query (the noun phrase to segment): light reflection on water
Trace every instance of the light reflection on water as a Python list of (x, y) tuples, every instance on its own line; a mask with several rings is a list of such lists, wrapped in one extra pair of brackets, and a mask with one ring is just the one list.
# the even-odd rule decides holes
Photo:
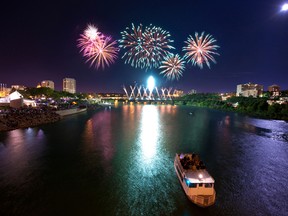
[[(17, 181), (18, 176), (24, 173), (26, 169), (35, 169), (41, 164), (41, 160), (38, 165), (34, 163), (30, 164), (30, 161), (37, 159), (39, 154), (43, 153), (44, 149), (43, 145), (46, 141), (46, 138), (41, 129), (35, 128), (26, 128), (28, 129), (15, 130), (7, 132), (7, 136), (5, 140), (1, 141), (4, 144), (0, 146), (0, 150), (3, 149), (0, 152), (1, 159), (6, 166), (8, 163), (11, 169), (7, 172), (2, 174), (8, 174), (14, 175), (15, 178), (13, 180)], [(36, 145), (39, 141), (40, 145)]]
[(83, 142), (86, 146), (85, 148), (86, 156), (92, 152), (101, 158), (100, 163), (103, 163), (103, 167), (105, 167), (104, 172), (110, 172), (112, 168), (111, 161), (115, 152), (114, 145), (112, 142), (112, 138), (113, 134), (112, 129), (113, 119), (111, 111), (107, 108), (105, 111), (100, 113), (96, 113), (92, 118), (88, 120), (85, 127), (86, 127), (83, 133), (83, 138), (84, 142)]
[[(160, 121), (160, 115), (163, 115), (167, 109), (162, 109), (166, 106), (160, 106), (160, 112), (159, 107), (151, 105), (146, 105), (144, 106), (138, 106), (141, 110), (139, 122), (139, 126), (136, 139), (136, 145), (132, 147), (131, 155), (129, 159), (129, 164), (127, 168), (128, 175), (126, 176), (127, 180), (126, 184), (127, 190), (122, 190), (123, 194), (125, 198), (120, 203), (121, 208), (116, 213), (120, 215), (126, 214), (129, 215), (152, 215), (164, 210), (171, 213), (175, 208), (172, 195), (170, 192), (174, 187), (171, 181), (173, 178), (167, 177), (167, 173), (171, 173), (173, 170), (171, 160), (165, 151), (165, 143), (164, 138), (161, 132), (163, 128)], [(168, 112), (172, 111), (168, 108)]]
[(140, 146), (140, 155), (138, 154), (140, 158), (140, 164), (142, 164), (146, 167), (149, 166), (153, 166), (153, 160), (157, 155), (157, 145), (159, 142), (158, 140), (160, 136), (159, 132), (160, 132), (159, 116), (158, 112), (157, 107), (153, 106), (144, 106), (142, 110), (142, 112), (140, 124), (139, 140), (137, 143), (138, 146)]

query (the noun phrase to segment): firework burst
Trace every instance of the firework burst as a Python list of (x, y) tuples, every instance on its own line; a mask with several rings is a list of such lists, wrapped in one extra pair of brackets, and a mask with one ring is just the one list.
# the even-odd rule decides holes
[(144, 68), (146, 64), (145, 59), (145, 57), (148, 51), (146, 49), (144, 37), (142, 29), (143, 27), (141, 23), (137, 28), (136, 28), (132, 22), (132, 26), (131, 31), (127, 26), (125, 31), (121, 32), (122, 37), (123, 38), (119, 40), (119, 47), (127, 50), (122, 57), (122, 58), (126, 58), (125, 60), (125, 64), (131, 64), (131, 66), (136, 67)]
[(88, 56), (92, 53), (93, 53), (95, 48), (93, 47), (96, 46), (103, 41), (103, 37), (102, 33), (98, 31), (98, 30), (94, 25), (88, 24), (87, 28), (85, 29), (83, 34), (81, 34), (79, 39), (78, 40), (78, 47), (80, 48), (80, 52), (84, 53), (83, 54), (83, 56)]
[(86, 55), (87, 59), (87, 62), (91, 61), (90, 62), (91, 67), (94, 64), (97, 69), (100, 67), (105, 68), (105, 66), (110, 66), (110, 64), (114, 63), (117, 58), (117, 56), (119, 49), (114, 45), (118, 45), (116, 41), (112, 41), (112, 38), (110, 37), (105, 37), (101, 43), (94, 47), (94, 50), (89, 53), (89, 55)]
[(184, 56), (185, 59), (188, 59), (188, 62), (192, 61), (192, 65), (198, 65), (202, 70), (204, 62), (210, 69), (210, 60), (215, 63), (217, 62), (213, 56), (214, 55), (219, 55), (216, 51), (219, 46), (214, 44), (217, 41), (210, 34), (204, 35), (203, 31), (200, 36), (199, 36), (197, 32), (195, 34), (195, 38), (193, 38), (190, 34), (187, 41), (184, 42), (188, 45), (183, 47), (183, 51), (186, 51), (186, 54)]
[(170, 39), (170, 35), (168, 31), (163, 30), (162, 28), (153, 26), (151, 25), (145, 28), (143, 33), (143, 27), (141, 23), (137, 28), (133, 23), (131, 29), (127, 27), (125, 31), (121, 32), (122, 38), (119, 42), (119, 47), (125, 51), (123, 57), (121, 58), (125, 58), (125, 63), (132, 64), (130, 65), (134, 67), (147, 68), (158, 68), (161, 62), (168, 53), (169, 55), (169, 49), (174, 49), (173, 45), (169, 45), (174, 41)]
[(169, 37), (171, 36), (169, 32), (162, 29), (163, 28), (152, 26), (150, 23), (150, 26), (145, 28), (145, 33), (146, 45), (148, 52), (146, 57), (150, 63), (149, 67), (152, 68), (150, 67), (158, 68), (161, 62), (167, 55), (172, 54), (168, 51), (171, 49), (176, 49), (171, 45), (170, 44), (174, 42)]
[(164, 56), (164, 61), (162, 61), (162, 65), (158, 68), (163, 69), (160, 73), (160, 74), (164, 74), (164, 76), (171, 80), (177, 79), (178, 80), (182, 75), (185, 68), (185, 62), (178, 54), (174, 55), (175, 54), (170, 54), (165, 57)]
[(103, 35), (95, 26), (89, 24), (88, 26), (78, 40), (78, 46), (80, 49), (80, 51), (85, 58), (87, 58), (86, 62), (90, 62), (90, 67), (94, 64), (97, 69), (100, 67), (105, 68), (105, 66), (110, 66), (110, 64), (114, 63), (117, 58), (117, 55), (119, 51), (119, 49), (117, 46), (117, 41), (113, 41), (111, 37)]

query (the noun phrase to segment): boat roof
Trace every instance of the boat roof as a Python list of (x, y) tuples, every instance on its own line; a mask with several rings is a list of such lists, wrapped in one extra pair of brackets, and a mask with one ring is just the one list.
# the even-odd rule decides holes
[(190, 182), (195, 183), (213, 183), (215, 182), (211, 175), (210, 175), (206, 169), (194, 170), (192, 170), (188, 169), (190, 170), (185, 170), (185, 174), (186, 178), (188, 178)]

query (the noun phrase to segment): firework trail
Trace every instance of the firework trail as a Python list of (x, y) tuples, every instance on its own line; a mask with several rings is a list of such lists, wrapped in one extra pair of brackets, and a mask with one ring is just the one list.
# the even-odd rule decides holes
[(88, 26), (78, 40), (78, 46), (80, 49), (81, 54), (82, 52), (83, 57), (87, 58), (86, 62), (90, 62), (90, 67), (94, 64), (97, 69), (100, 67), (105, 68), (105, 66), (110, 66), (110, 64), (114, 63), (117, 58), (117, 55), (119, 51), (119, 49), (117, 46), (117, 41), (113, 41), (111, 37), (110, 36), (106, 36), (100, 32), (98, 30), (95, 26), (89, 24)]
[(162, 61), (162, 65), (158, 68), (163, 69), (160, 73), (160, 74), (164, 74), (164, 77), (168, 77), (166, 78), (172, 80), (176, 79), (178, 80), (182, 75), (185, 68), (185, 62), (178, 54), (174, 55), (175, 54), (171, 54), (164, 57), (164, 61)]
[(125, 51), (122, 58), (125, 58), (125, 63), (130, 64), (134, 67), (145, 68), (158, 68), (161, 62), (168, 53), (169, 55), (169, 49), (174, 49), (173, 45), (169, 45), (174, 41), (170, 39), (170, 35), (168, 31), (163, 30), (162, 28), (153, 26), (151, 25), (145, 28), (143, 33), (143, 27), (141, 23), (137, 28), (132, 22), (132, 28), (126, 27), (125, 31), (121, 32), (122, 37), (119, 41), (119, 47)]
[(185, 59), (188, 59), (188, 62), (192, 61), (192, 65), (198, 65), (202, 70), (204, 62), (210, 69), (210, 60), (215, 63), (216, 63), (216, 61), (213, 55), (219, 55), (216, 51), (219, 46), (214, 44), (217, 41), (210, 34), (204, 35), (204, 32), (199, 36), (197, 32), (195, 34), (195, 38), (194, 38), (190, 35), (185, 43), (188, 45), (184, 46), (182, 50), (186, 52), (184, 56)]

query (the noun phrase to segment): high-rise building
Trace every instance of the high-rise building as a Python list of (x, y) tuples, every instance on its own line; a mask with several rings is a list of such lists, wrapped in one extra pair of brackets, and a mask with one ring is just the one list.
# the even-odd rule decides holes
[(250, 97), (250, 96), (254, 97), (258, 97), (258, 96), (262, 95), (263, 91), (263, 85), (256, 84), (250, 83), (246, 83), (248, 84), (241, 84), (237, 85), (237, 89), (236, 96)]
[(64, 78), (63, 81), (63, 91), (65, 91), (71, 93), (76, 93), (76, 80), (73, 78)]
[(45, 87), (50, 88), (54, 90), (54, 82), (50, 80), (45, 80), (41, 82), (41, 87)]

